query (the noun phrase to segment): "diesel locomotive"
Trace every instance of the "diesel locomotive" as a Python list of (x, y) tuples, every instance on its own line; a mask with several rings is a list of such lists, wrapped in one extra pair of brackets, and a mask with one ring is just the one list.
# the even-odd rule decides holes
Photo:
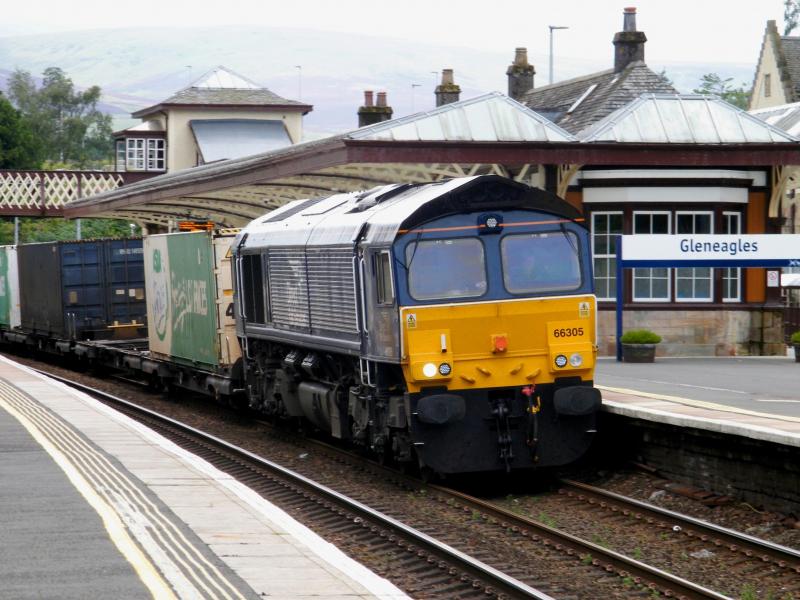
[(389, 185), (364, 192), (293, 202), (258, 219), (241, 231), (233, 244), (234, 314), (242, 355), (243, 386), (250, 408), (275, 417), (305, 419), (326, 433), (401, 463), (412, 462), (439, 474), (518, 469), (562, 465), (580, 458), (592, 441), (601, 398), (592, 381), (596, 356), (596, 299), (593, 293), (589, 235), (577, 210), (553, 194), (496, 176), (477, 176), (424, 184)]

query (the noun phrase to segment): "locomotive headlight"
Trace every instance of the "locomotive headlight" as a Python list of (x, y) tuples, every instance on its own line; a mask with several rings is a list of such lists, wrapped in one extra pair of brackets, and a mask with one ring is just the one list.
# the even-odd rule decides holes
[(437, 373), (437, 368), (436, 364), (431, 362), (424, 365), (422, 370), (424, 375), (427, 377), (434, 377)]
[(569, 359), (569, 363), (573, 368), (577, 368), (581, 366), (583, 361), (582, 357), (579, 353), (575, 353), (571, 355)]
[(568, 360), (566, 356), (562, 354), (560, 354), (555, 357), (555, 365), (559, 368), (564, 368), (567, 364)]
[(443, 376), (447, 376), (451, 374), (452, 369), (450, 364), (445, 362), (440, 364), (438, 369), (439, 373)]

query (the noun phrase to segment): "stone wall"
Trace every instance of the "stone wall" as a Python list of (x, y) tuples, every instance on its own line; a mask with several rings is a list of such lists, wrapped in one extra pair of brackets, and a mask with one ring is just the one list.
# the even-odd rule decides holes
[[(657, 356), (727, 356), (750, 355), (785, 355), (783, 336), (783, 312), (779, 309), (737, 310), (733, 309), (713, 310), (638, 310), (624, 311), (623, 331), (630, 329), (649, 329), (662, 336), (662, 341), (657, 347)], [(613, 356), (616, 352), (615, 340), (616, 318), (614, 310), (599, 310), (598, 315), (598, 343), (600, 356)]]

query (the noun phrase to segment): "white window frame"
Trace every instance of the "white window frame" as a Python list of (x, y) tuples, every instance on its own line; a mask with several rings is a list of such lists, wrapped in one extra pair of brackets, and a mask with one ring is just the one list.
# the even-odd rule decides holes
[(125, 162), (124, 166), (126, 171), (166, 171), (166, 140), (162, 138), (143, 138), (129, 137), (125, 139)]
[(126, 149), (127, 148), (125, 138), (115, 139), (115, 169), (118, 171), (127, 171), (126, 158), (127, 158)]
[[(742, 268), (735, 267), (721, 269), (722, 273), (722, 303), (738, 303), (742, 301)], [(742, 212), (736, 211), (723, 211), (722, 215), (724, 231), (721, 233), (730, 234), (737, 234), (741, 233), (742, 223), (743, 217)], [(736, 279), (736, 296), (726, 297), (725, 295), (728, 291), (729, 287), (726, 283), (726, 279), (725, 275), (726, 271), (730, 273), (735, 272), (735, 277), (727, 278), (730, 280)], [(736, 224), (735, 231), (728, 231), (728, 217), (735, 217)]]
[[(622, 229), (619, 234), (624, 234), (624, 211), (599, 211), (591, 213), (591, 247), (593, 262), (593, 271), (595, 292), (597, 293), (597, 270), (596, 265), (598, 260), (606, 261), (609, 267), (607, 274), (603, 279), (609, 281), (609, 289), (610, 295), (606, 298), (597, 294), (597, 301), (616, 301), (616, 253), (597, 254), (595, 250), (595, 216), (601, 216), (607, 219), (607, 224), (610, 216), (619, 215), (622, 221)], [(609, 247), (610, 249), (612, 236), (618, 234), (604, 233), (602, 235), (609, 236)], [(614, 282), (612, 286), (610, 282)]]
[[(674, 269), (675, 284), (674, 287), (674, 302), (679, 303), (713, 303), (715, 290), (714, 287), (714, 281), (715, 277), (714, 268), (708, 267), (683, 267)], [(689, 279), (693, 282), (692, 287), (694, 291), (696, 281), (700, 279), (696, 274), (697, 269), (709, 269), (709, 296), (706, 298), (699, 298), (695, 297), (687, 298), (678, 298), (678, 279)], [(700, 210), (687, 210), (683, 211), (674, 211), (675, 224), (674, 229), (677, 234), (678, 227), (678, 220), (680, 216), (685, 215), (695, 216), (698, 215), (705, 215), (709, 217), (710, 231), (698, 233), (694, 231), (684, 233), (691, 234), (714, 234), (714, 211)], [(678, 272), (683, 272), (691, 270), (691, 277), (680, 277)], [(693, 230), (694, 228), (694, 219), (693, 221)]]
[(146, 166), (148, 171), (162, 171), (166, 170), (166, 140), (162, 138), (148, 138), (146, 145)]
[[(637, 272), (647, 272), (651, 274), (646, 277), (652, 281), (652, 268), (634, 268), (632, 271), (631, 291), (633, 301), (643, 303), (656, 303), (671, 302), (672, 298), (672, 269), (667, 269), (667, 292), (665, 297), (637, 297), (636, 292), (636, 286)], [(673, 216), (673, 211), (643, 210), (637, 210), (632, 212), (631, 233), (636, 234), (635, 228), (636, 218), (637, 215), (666, 215), (668, 228), (667, 234), (672, 234)], [(650, 287), (652, 291), (652, 283)]]

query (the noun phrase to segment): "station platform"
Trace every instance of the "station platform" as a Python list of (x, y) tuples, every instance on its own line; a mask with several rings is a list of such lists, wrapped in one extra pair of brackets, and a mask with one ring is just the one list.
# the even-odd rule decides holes
[(399, 589), (355, 561), (243, 485), (141, 425), (85, 395), (0, 356), (0, 598), (112, 598), (307, 599), (407, 598)]
[(800, 447), (800, 367), (793, 357), (731, 357), (699, 358), (657, 358), (655, 363), (646, 364), (617, 362), (612, 358), (599, 358), (596, 368), (595, 384), (603, 394), (603, 410), (609, 413), (672, 425), (722, 433), (784, 445)]

